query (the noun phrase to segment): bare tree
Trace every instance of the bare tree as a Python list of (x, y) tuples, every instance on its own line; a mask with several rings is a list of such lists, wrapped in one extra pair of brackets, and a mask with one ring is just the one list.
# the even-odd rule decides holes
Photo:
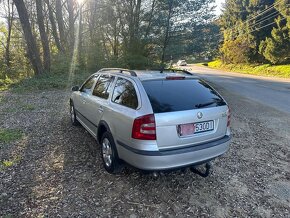
[(75, 22), (74, 7), (74, 0), (67, 0), (68, 11), (69, 27), (69, 43), (70, 51), (72, 52), (74, 47), (75, 35), (75, 30), (74, 26)]
[(10, 50), (11, 38), (12, 29), (14, 18), (14, 3), (9, 0), (7, 0), (7, 35), (5, 51), (5, 61), (8, 68), (12, 67), (11, 66)]
[(64, 50), (60, 42), (60, 40), (58, 34), (56, 23), (53, 11), (51, 5), (50, 1), (48, 0), (46, 0), (46, 2), (48, 9), (49, 20), (51, 25), (52, 33), (56, 46), (57, 47), (59, 51), (63, 53), (64, 51)]
[(48, 38), (47, 34), (45, 30), (44, 20), (43, 11), (43, 4), (42, 0), (36, 0), (36, 4), (37, 20), (38, 23), (40, 36), (43, 50), (43, 59), (44, 69), (46, 72), (50, 72), (50, 51)]
[(165, 32), (163, 44), (162, 51), (161, 59), (161, 63), (164, 63), (165, 55), (165, 53), (167, 46), (169, 42), (169, 32), (171, 27), (170, 20), (172, 18), (173, 10), (173, 0), (169, 0), (168, 3), (168, 14), (166, 22)]
[(61, 46), (62, 50), (64, 50), (65, 46), (63, 45), (67, 44), (64, 42), (66, 41), (65, 36), (65, 32), (64, 34), (65, 28), (63, 18), (64, 17), (63, 14), (63, 10), (62, 10), (63, 8), (61, 0), (56, 0), (55, 3), (56, 18), (57, 20), (59, 33)]
[(153, 18), (153, 15), (156, 4), (156, 0), (153, 0), (151, 5), (151, 9), (149, 14), (148, 23), (145, 34), (145, 39), (147, 39), (148, 35), (149, 35), (152, 22)]
[(13, 0), (18, 12), (19, 17), (20, 21), (23, 31), (27, 46), (27, 52), (34, 71), (36, 75), (42, 74), (43, 72), (43, 68), (40, 56), (39, 50), (38, 50), (35, 38), (32, 33), (31, 26), (29, 21), (29, 17), (24, 3), (23, 0)]

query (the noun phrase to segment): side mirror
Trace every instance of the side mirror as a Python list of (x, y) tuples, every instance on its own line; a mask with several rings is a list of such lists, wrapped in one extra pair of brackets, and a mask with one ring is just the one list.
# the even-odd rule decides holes
[(79, 91), (79, 86), (73, 86), (71, 90), (74, 91)]

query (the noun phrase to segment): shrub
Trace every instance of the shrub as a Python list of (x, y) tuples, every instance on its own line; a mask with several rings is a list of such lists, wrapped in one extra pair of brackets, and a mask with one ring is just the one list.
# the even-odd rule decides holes
[(220, 50), (222, 54), (222, 59), (224, 63), (235, 63), (233, 64), (242, 63), (247, 63), (250, 61), (250, 57), (255, 53), (255, 46), (254, 42), (251, 39), (241, 36), (233, 40), (226, 40), (222, 46)]
[(283, 27), (282, 22), (280, 17), (276, 20), (277, 26), (277, 28), (273, 28), (271, 32), (271, 37), (268, 37), (260, 43), (259, 48), (259, 52), (268, 60), (273, 64), (277, 64), (290, 63), (290, 30), (285, 24)]

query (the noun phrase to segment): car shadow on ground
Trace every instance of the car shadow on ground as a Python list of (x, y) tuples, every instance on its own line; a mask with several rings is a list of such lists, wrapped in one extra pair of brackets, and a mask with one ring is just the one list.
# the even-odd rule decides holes
[[(179, 170), (164, 173), (156, 178), (152, 174), (143, 172), (137, 169), (130, 167), (126, 167), (121, 174), (113, 175), (107, 173), (102, 165), (100, 147), (92, 136), (81, 126), (77, 127), (71, 126), (68, 118), (64, 118), (61, 125), (63, 125), (63, 135), (67, 136), (67, 142), (63, 146), (64, 153), (63, 172), (64, 179), (62, 184), (63, 188), (63, 198), (65, 202), (69, 202), (66, 212), (73, 213), (77, 213), (80, 211), (90, 211), (101, 216), (116, 215), (120, 215), (129, 216), (130, 214), (157, 215), (162, 215), (165, 211), (170, 215), (186, 214), (190, 215), (194, 215), (199, 208), (208, 207), (211, 205), (213, 214), (223, 204), (223, 200), (219, 198), (226, 187), (226, 181), (229, 175), (227, 171), (222, 172), (219, 161), (224, 161), (222, 156), (219, 160), (213, 161), (216, 163), (210, 176), (205, 179), (187, 170), (183, 171)], [(215, 186), (219, 187), (214, 193), (210, 190)]]

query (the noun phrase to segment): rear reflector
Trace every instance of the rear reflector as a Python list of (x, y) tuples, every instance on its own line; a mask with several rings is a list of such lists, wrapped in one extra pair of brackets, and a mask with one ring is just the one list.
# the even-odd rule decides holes
[(166, 79), (169, 80), (181, 80), (185, 79), (185, 77), (181, 76), (167, 76)]
[(156, 129), (155, 118), (153, 114), (147, 114), (149, 115), (142, 116), (135, 119), (133, 124), (132, 133), (132, 138), (136, 139), (145, 140), (156, 140)]

